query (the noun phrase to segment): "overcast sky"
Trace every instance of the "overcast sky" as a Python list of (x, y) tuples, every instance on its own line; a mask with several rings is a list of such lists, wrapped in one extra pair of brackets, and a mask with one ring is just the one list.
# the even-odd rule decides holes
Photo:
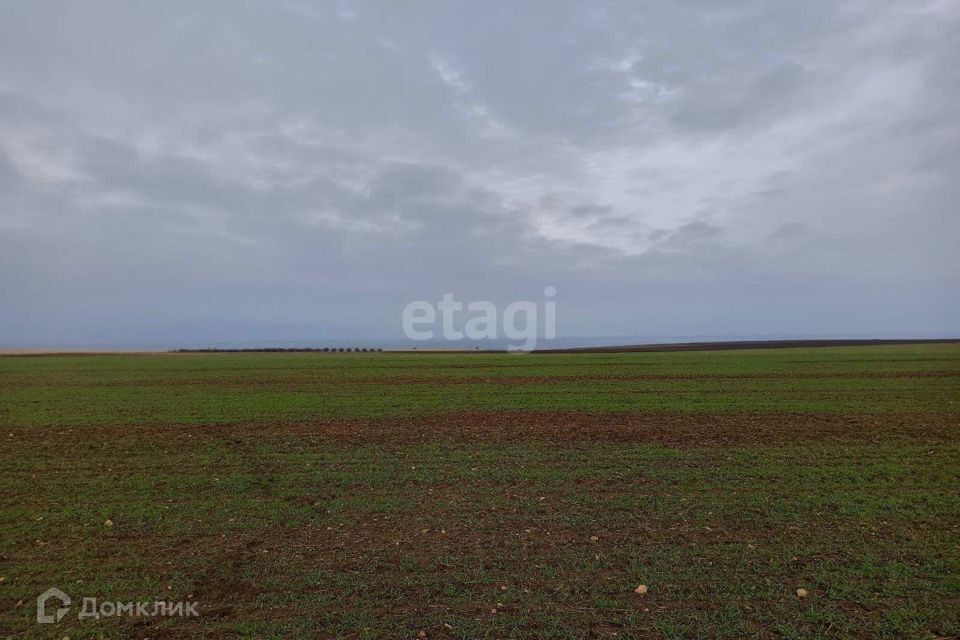
[(555, 286), (561, 336), (922, 336), (960, 334), (960, 2), (745, 1), (503, 2), (34, 2), (0, 1), (0, 346), (132, 346), (399, 336), (404, 305), (452, 292), (460, 300), (542, 301), (544, 286)]

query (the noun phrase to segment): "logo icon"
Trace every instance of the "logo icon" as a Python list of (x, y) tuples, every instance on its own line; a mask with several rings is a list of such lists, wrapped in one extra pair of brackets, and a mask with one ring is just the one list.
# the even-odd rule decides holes
[[(62, 591), (55, 587), (52, 587), (37, 597), (37, 622), (43, 624), (50, 624), (58, 622), (64, 617), (69, 610), (72, 601), (70, 597)], [(57, 608), (55, 614), (47, 614), (48, 601), (54, 598), (57, 599), (62, 606)]]

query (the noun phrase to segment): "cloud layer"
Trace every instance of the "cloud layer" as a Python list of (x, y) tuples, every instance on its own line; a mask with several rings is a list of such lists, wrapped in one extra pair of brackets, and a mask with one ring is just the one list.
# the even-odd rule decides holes
[(398, 336), (404, 304), (454, 291), (459, 299), (538, 300), (547, 285), (556, 286), (561, 333), (568, 336), (951, 336), (960, 332), (960, 215), (960, 71), (960, 9), (954, 2), (784, 2), (551, 3), (548, 9), (507, 3), (315, 3), (291, 2), (156, 3), (6, 3), (0, 18), (0, 346), (161, 345)]

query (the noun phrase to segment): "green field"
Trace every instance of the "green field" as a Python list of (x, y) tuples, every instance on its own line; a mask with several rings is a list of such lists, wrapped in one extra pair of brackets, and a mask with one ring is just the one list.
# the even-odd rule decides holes
[[(927, 638), (960, 635), (960, 345), (905, 346), (614, 354), (186, 354), (0, 357), (0, 637), (239, 637), (432, 638)], [(200, 617), (76, 617), (83, 596), (116, 602), (197, 601)], [(52, 585), (71, 595), (75, 606), (57, 625), (37, 624), (35, 598)]]

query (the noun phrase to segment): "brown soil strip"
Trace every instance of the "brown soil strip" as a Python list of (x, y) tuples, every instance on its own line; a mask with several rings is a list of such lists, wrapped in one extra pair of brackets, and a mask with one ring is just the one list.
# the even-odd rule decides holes
[[(429, 385), (434, 386), (484, 384), (515, 385), (546, 385), (585, 382), (664, 382), (758, 380), (859, 379), (899, 379), (960, 378), (960, 370), (952, 371), (941, 371), (895, 372), (881, 373), (787, 374), (680, 374), (572, 375), (467, 377), (445, 376), (441, 377), (405, 376), (328, 379), (316, 380), (315, 384), (368, 384), (391, 385)], [(270, 382), (222, 380), (221, 383), (255, 384), (271, 386)], [(315, 383), (308, 380), (290, 380), (280, 384), (301, 385)]]
[[(379, 385), (384, 386), (455, 386), (488, 384), (509, 386), (520, 385), (550, 385), (591, 382), (633, 383), (652, 382), (662, 383), (708, 381), (771, 380), (814, 380), (845, 379), (882, 380), (957, 379), (960, 393), (960, 370), (918, 371), (914, 372), (812, 373), (699, 374), (616, 374), (525, 376), (473, 376), (451, 375), (442, 370), (431, 376), (339, 376), (293, 377), (273, 380), (260, 377), (226, 376), (219, 378), (177, 378), (177, 386), (223, 386), (254, 387), (260, 389), (301, 389), (319, 386)], [(44, 381), (22, 380), (5, 380), (0, 375), (0, 389), (41, 388), (49, 384)], [(123, 388), (133, 386), (139, 382), (127, 380), (120, 382), (107, 382), (84, 385), (90, 387)], [(150, 386), (165, 386), (169, 382), (161, 380), (144, 380), (139, 383)]]
[(592, 347), (539, 350), (535, 353), (606, 353), (629, 352), (662, 352), (746, 349), (767, 349), (790, 348), (873, 346), (929, 344), (951, 344), (960, 343), (960, 339), (952, 338), (948, 339), (888, 339), (861, 340), (851, 339), (827, 340), (787, 340), (700, 342)]
[(107, 425), (92, 427), (15, 427), (5, 436), (17, 438), (20, 443), (55, 438), (60, 442), (118, 439), (147, 443), (191, 438), (195, 441), (228, 439), (240, 443), (247, 439), (289, 438), (346, 445), (452, 443), (511, 443), (527, 441), (543, 441), (560, 444), (593, 443), (652, 443), (683, 447), (791, 443), (827, 440), (869, 442), (884, 438), (896, 437), (934, 441), (960, 441), (960, 416), (934, 413), (918, 414), (850, 415), (779, 413), (601, 413), (573, 411), (472, 411), (399, 418), (299, 421), (228, 425), (163, 425), (147, 426)]

